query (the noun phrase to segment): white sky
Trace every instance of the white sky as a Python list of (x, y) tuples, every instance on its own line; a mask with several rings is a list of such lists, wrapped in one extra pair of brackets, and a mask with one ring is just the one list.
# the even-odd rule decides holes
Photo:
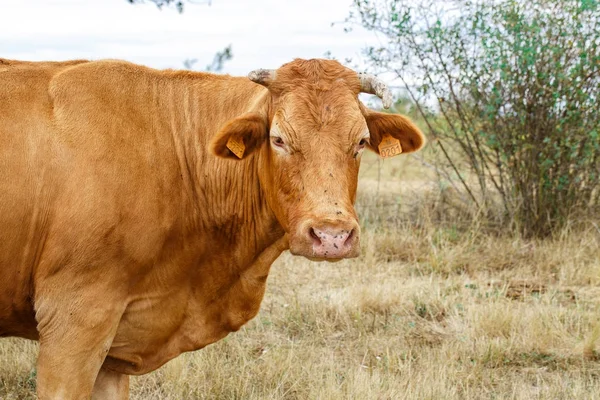
[(275, 68), (297, 57), (304, 58), (322, 57), (328, 49), (333, 56), (342, 61), (349, 56), (358, 63), (362, 49), (368, 44), (377, 44), (377, 39), (373, 34), (359, 28), (345, 34), (343, 22), (331, 27), (332, 22), (341, 22), (347, 17), (352, 0), (212, 0), (212, 6), (187, 4), (183, 15), (172, 9), (159, 10), (152, 4), (132, 5), (123, 0), (3, 0), (0, 9), (0, 57), (27, 60), (47, 60), (120, 58), (158, 68), (183, 68), (184, 59), (198, 58), (197, 69), (210, 63), (216, 52), (231, 44), (234, 58), (226, 64), (224, 72), (236, 75), (245, 75), (255, 68)]

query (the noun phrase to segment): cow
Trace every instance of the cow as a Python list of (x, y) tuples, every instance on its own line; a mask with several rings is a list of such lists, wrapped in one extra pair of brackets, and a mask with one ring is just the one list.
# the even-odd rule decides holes
[(371, 74), (357, 73), (333, 60), (294, 60), (275, 70), (258, 69), (243, 77), (174, 70), (157, 70), (118, 60), (51, 62), (26, 62), (0, 59), (0, 336), (15, 336), (40, 341), (37, 363), (37, 392), (40, 399), (128, 399), (129, 376), (149, 373), (183, 352), (199, 349), (237, 330), (258, 313), (270, 266), (284, 250), (314, 260), (334, 261), (359, 255), (360, 230), (354, 206), (361, 157), (365, 148), (385, 156), (415, 152), (426, 143), (423, 134), (406, 116), (370, 110), (359, 100), (359, 92), (377, 94), (389, 108), (392, 94), (383, 82)]

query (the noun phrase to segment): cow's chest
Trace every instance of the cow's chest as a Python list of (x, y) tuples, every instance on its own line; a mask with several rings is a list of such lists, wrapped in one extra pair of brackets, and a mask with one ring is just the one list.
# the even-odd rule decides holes
[(186, 281), (173, 282), (163, 279), (159, 288), (152, 290), (145, 290), (144, 295), (131, 301), (121, 321), (107, 360), (107, 366), (111, 369), (130, 374), (139, 374), (151, 371), (183, 352), (196, 350), (221, 339), (231, 332), (237, 330), (257, 314), (264, 294), (267, 275), (270, 266), (281, 252), (267, 250), (253, 264), (239, 272), (230, 272), (236, 270), (223, 265), (203, 265), (200, 270), (206, 273), (191, 274)]

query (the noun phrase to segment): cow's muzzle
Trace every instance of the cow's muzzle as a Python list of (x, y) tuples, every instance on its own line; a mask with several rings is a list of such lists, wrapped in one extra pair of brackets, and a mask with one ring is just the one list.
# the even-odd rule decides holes
[(347, 258), (357, 257), (360, 252), (360, 229), (356, 221), (335, 221), (324, 223), (320, 223), (316, 221), (307, 221), (290, 240), (290, 253), (297, 255), (301, 255), (313, 260), (336, 260)]

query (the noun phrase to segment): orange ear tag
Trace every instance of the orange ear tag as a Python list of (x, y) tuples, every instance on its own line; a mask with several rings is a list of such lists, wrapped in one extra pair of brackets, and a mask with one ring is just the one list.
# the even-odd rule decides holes
[(402, 148), (399, 140), (395, 138), (388, 134), (385, 134), (382, 139), (378, 147), (380, 156), (383, 158), (387, 158), (392, 157), (398, 155), (402, 153)]
[(226, 147), (232, 152), (240, 159), (242, 159), (245, 150), (245, 146), (242, 140), (239, 139), (233, 136), (231, 136), (228, 140), (226, 144)]

